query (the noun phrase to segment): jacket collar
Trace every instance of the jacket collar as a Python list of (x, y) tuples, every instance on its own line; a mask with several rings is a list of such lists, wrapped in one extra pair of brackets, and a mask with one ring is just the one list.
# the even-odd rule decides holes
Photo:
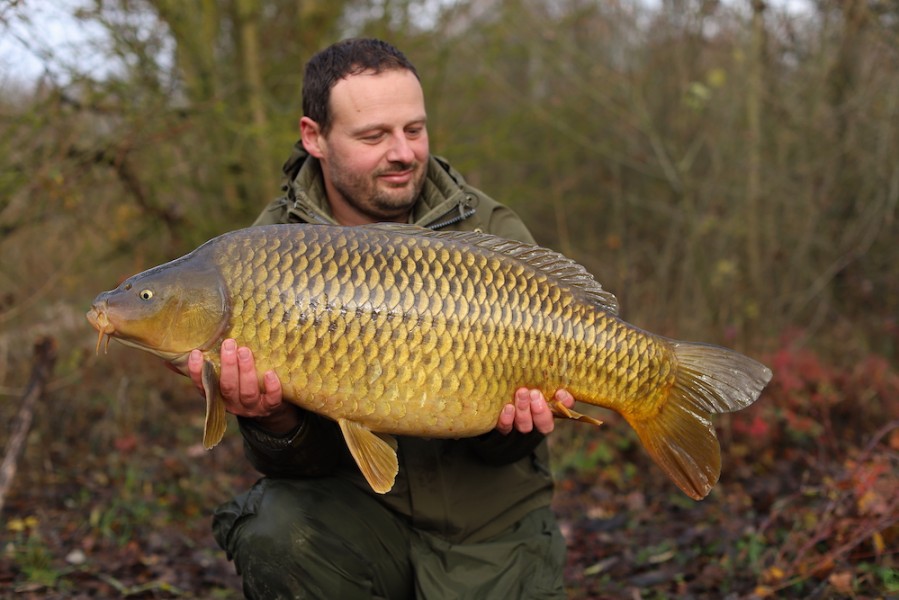
[[(463, 188), (461, 178), (442, 160), (430, 155), (426, 180), (418, 200), (413, 208), (410, 222), (419, 226), (437, 229), (456, 223), (471, 216), (476, 209), (477, 198)], [(305, 222), (319, 224), (336, 224), (326, 198), (321, 167), (318, 159), (307, 155), (295, 156), (292, 172), (287, 171), (290, 160), (285, 166), (285, 175), (297, 174), (285, 184), (290, 211)]]

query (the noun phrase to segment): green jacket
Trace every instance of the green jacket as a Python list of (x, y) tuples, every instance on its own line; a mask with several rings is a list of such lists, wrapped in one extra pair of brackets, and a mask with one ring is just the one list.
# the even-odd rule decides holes
[[(504, 532), (534, 509), (550, 505), (553, 487), (545, 438), (540, 433), (502, 435), (494, 431), (475, 438), (455, 440), (398, 437), (399, 472), (394, 488), (384, 496), (372, 492), (354, 463), (334, 422), (307, 412), (299, 427), (284, 437), (273, 436), (249, 419), (238, 418), (248, 458), (257, 470), (271, 477), (309, 477), (331, 475), (348, 478), (416, 526), (455, 542), (476, 542)], [(468, 231), (478, 230), (516, 240), (534, 242), (532, 237), (517, 215), (470, 185), (441, 158), (431, 157), (425, 186), (413, 212), (412, 223), (436, 229)], [(253, 225), (281, 223), (333, 223), (326, 198), (318, 159), (308, 156), (298, 143), (284, 167), (284, 195), (268, 205)]]

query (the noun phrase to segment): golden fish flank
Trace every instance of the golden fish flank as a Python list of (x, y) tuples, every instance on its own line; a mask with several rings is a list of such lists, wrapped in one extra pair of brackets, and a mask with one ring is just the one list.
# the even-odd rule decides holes
[[(337, 421), (353, 455), (373, 489), (383, 493), (391, 489), (398, 466), (391, 434), (434, 437), (475, 436), (494, 428), (500, 411), (518, 386), (539, 387), (547, 397), (564, 386), (580, 401), (616, 410), (629, 422), (657, 463), (691, 498), (703, 498), (719, 478), (721, 454), (709, 415), (741, 409), (754, 401), (770, 378), (770, 370), (750, 358), (718, 346), (673, 341), (641, 330), (617, 318), (617, 302), (583, 267), (551, 250), (476, 233), (434, 232), (410, 226), (382, 225), (352, 228), (304, 225), (276, 225), (236, 231), (213, 239), (190, 254), (130, 278), (116, 289), (99, 295), (87, 317), (100, 333), (165, 358), (183, 369), (192, 348), (204, 350), (208, 414), (203, 442), (210, 448), (222, 438), (225, 426), (224, 404), (217, 391), (218, 347), (226, 336), (252, 348), (260, 374), (271, 367), (280, 375), (285, 399)], [(552, 405), (555, 415), (599, 424), (560, 405)]]

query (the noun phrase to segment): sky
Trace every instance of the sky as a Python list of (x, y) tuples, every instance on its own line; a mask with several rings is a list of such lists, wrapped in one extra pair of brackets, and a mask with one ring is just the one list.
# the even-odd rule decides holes
[(12, 81), (23, 83), (33, 81), (45, 73), (46, 67), (45, 52), (51, 52), (65, 64), (78, 64), (81, 68), (104, 69), (104, 60), (92, 48), (97, 43), (102, 43), (105, 33), (103, 28), (95, 24), (86, 24), (73, 17), (76, 8), (84, 3), (80, 0), (60, 0), (22, 1), (0, 0), (0, 84)]

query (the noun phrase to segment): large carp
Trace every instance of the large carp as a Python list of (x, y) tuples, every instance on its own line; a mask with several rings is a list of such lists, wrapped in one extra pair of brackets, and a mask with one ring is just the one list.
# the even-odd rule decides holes
[[(163, 358), (185, 372), (188, 353), (196, 347), (204, 351), (207, 412), (203, 444), (209, 449), (222, 439), (226, 423), (224, 405), (217, 388), (220, 344), (227, 336), (252, 349), (260, 375), (271, 368), (281, 377), (284, 399), (337, 421), (353, 456), (374, 491), (390, 491), (399, 467), (391, 434), (446, 438), (476, 436), (494, 428), (501, 410), (520, 386), (541, 389), (547, 398), (563, 387), (579, 401), (612, 409), (626, 418), (656, 462), (686, 494), (696, 499), (705, 497), (720, 475), (720, 450), (709, 414), (738, 410), (752, 404), (771, 377), (770, 370), (754, 360), (719, 346), (674, 341), (644, 331), (617, 318), (617, 301), (581, 265), (548, 249), (474, 232), (435, 232), (412, 226), (382, 224), (362, 227), (275, 225), (238, 230), (211, 240), (187, 255), (134, 276), (97, 297), (86, 317), (99, 332), (98, 347), (105, 335)], [(600, 423), (554, 402), (550, 408), (559, 416)]]

